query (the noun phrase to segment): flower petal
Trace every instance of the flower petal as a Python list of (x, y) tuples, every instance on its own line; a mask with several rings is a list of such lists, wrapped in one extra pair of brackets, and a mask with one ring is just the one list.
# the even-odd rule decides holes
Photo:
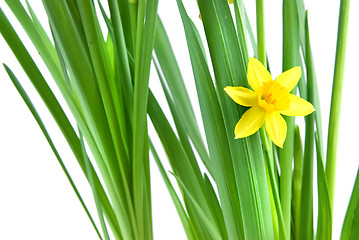
[(284, 72), (277, 77), (276, 81), (283, 86), (289, 91), (290, 91), (295, 87), (299, 80), (301, 76), (301, 68), (299, 67), (294, 67)]
[(285, 110), (281, 110), (280, 113), (284, 115), (291, 116), (304, 116), (308, 115), (314, 111), (315, 111), (315, 109), (313, 105), (309, 102), (295, 95), (291, 94), (290, 97), (290, 105), (289, 109)]
[(253, 91), (249, 89), (242, 87), (234, 87), (228, 86), (224, 89), (228, 95), (237, 103), (244, 106), (252, 106), (257, 105), (258, 101), (258, 99), (257, 94)]
[(255, 91), (259, 90), (260, 87), (263, 81), (272, 81), (272, 78), (270, 74), (263, 64), (258, 60), (254, 58), (250, 58), (248, 65), (247, 74), (248, 81), (251, 88)]
[(266, 131), (273, 142), (277, 146), (282, 148), (285, 140), (286, 138), (287, 130), (287, 126), (286, 122), (282, 116), (277, 112), (270, 112), (272, 113), (267, 113), (265, 120), (265, 127)]
[(252, 107), (243, 114), (241, 118), (238, 122), (235, 128), (235, 138), (243, 138), (251, 135), (255, 133), (263, 124), (265, 117), (266, 113), (263, 109), (258, 106), (253, 106), (255, 107)]

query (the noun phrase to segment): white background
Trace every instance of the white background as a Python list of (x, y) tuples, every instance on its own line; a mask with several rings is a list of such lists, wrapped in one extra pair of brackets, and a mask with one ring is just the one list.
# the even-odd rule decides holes
[[(1, 66), (0, 73), (0, 239), (98, 239), (87, 217), (46, 141), (32, 116)], [(342, 223), (355, 179), (359, 161), (357, 152), (359, 128), (357, 123), (358, 117), (358, 98), (359, 78), (357, 72), (358, 38), (357, 29), (359, 6), (358, 1), (352, 1), (351, 10), (341, 116), (338, 157), (333, 239), (339, 239)], [(305, 1), (309, 12), (310, 29), (312, 45), (321, 99), (324, 137), (326, 137), (328, 121), (335, 54), (337, 23), (339, 8), (339, 0), (333, 1), (316, 0), (318, 1)], [(0, 62), (7, 64), (21, 81), (38, 108), (62, 156), (95, 217), (96, 215), (90, 189), (83, 177), (70, 150), (57, 127), (2, 38), (0, 36)], [(186, 239), (175, 210), (155, 164), (151, 161), (154, 236), (155, 240), (174, 239)], [(159, 13), (163, 20), (191, 95), (191, 99), (196, 102), (194, 83), (183, 30), (175, 1), (160, 0)], [(281, 0), (265, 1), (266, 37), (267, 50), (273, 77), (277, 76), (281, 73), (282, 41), (282, 29)], [(201, 23), (198, 17), (198, 11), (193, 0), (184, 0), (189, 14), (197, 25)], [(49, 77), (37, 53), (23, 32), (19, 31), (44, 74)], [(253, 27), (255, 25), (255, 1), (245, 1)], [(40, 12), (39, 18), (46, 23), (46, 17), (41, 6), (41, 0), (32, 0), (31, 3), (35, 10)], [(154, 73), (151, 77), (151, 88), (158, 96), (160, 103), (165, 101), (159, 90)], [(2, 0), (0, 5), (10, 18), (14, 20)], [(195, 102), (195, 112), (199, 112), (198, 104)], [(55, 84), (50, 81), (51, 87), (56, 88)], [(19, 30), (17, 21), (12, 21)]]

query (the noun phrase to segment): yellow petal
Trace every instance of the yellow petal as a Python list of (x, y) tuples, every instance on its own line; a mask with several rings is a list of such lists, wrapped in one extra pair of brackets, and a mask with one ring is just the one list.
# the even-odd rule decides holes
[(261, 86), (262, 82), (268, 81), (272, 81), (272, 78), (270, 74), (264, 66), (260, 61), (254, 58), (250, 58), (248, 65), (247, 74), (247, 76), (249, 84), (254, 91), (255, 91), (259, 90), (260, 86)]
[(251, 135), (255, 133), (263, 124), (265, 118), (266, 112), (261, 108), (257, 106), (253, 106), (255, 107), (252, 107), (243, 114), (241, 118), (238, 122), (235, 128), (235, 138), (243, 138)]
[(253, 91), (249, 89), (242, 87), (234, 87), (228, 86), (224, 89), (228, 95), (237, 103), (244, 106), (252, 106), (257, 105), (258, 101), (258, 99), (257, 94)]
[(233, 4), (233, 0), (228, 0), (229, 5), (230, 4)]
[(295, 95), (291, 94), (290, 97), (290, 105), (289, 109), (280, 111), (280, 113), (289, 116), (305, 116), (311, 113), (316, 110), (315, 109), (314, 106), (309, 102)]
[(277, 112), (266, 113), (265, 123), (265, 127), (266, 131), (273, 142), (277, 146), (282, 148), (284, 142), (286, 138), (287, 130), (287, 126), (286, 122), (282, 116)]
[(294, 67), (284, 72), (277, 77), (276, 81), (283, 86), (289, 91), (290, 91), (295, 87), (299, 80), (301, 76), (301, 68), (299, 67)]

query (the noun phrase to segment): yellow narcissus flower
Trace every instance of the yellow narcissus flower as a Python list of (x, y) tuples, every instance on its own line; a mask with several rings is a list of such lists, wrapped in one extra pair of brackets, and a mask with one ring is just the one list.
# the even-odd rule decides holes
[(281, 114), (289, 116), (305, 116), (311, 113), (315, 110), (312, 104), (295, 95), (289, 93), (295, 87), (301, 76), (301, 67), (296, 67), (292, 68), (279, 75), (276, 80), (273, 80), (270, 74), (261, 62), (254, 58), (251, 58), (248, 65), (247, 76), (249, 84), (253, 90), (242, 87), (234, 87), (228, 86), (224, 89), (229, 96), (238, 104), (251, 108), (246, 111), (238, 122), (235, 128), (235, 139), (243, 138), (254, 134), (265, 122), (265, 129), (271, 139), (275, 145), (282, 147), (286, 137), (287, 131), (287, 124)]

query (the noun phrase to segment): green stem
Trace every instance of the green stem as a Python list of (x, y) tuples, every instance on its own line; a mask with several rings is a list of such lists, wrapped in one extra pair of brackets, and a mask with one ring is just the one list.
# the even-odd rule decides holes
[[(272, 218), (274, 223), (274, 231), (276, 234), (276, 236), (280, 235), (280, 239), (286, 239), (286, 234), (284, 230), (284, 226), (282, 209), (280, 205), (280, 201), (279, 197), (278, 188), (275, 183), (274, 177), (273, 158), (272, 159), (273, 153), (272, 145), (267, 135), (264, 126), (260, 129), (260, 134), (262, 141), (264, 149), (265, 156), (267, 160), (267, 175), (269, 183), (269, 188), (271, 196), (272, 202), (271, 206), (272, 208)], [(264, 0), (256, 0), (256, 11), (257, 33), (258, 44), (257, 46), (258, 56), (258, 60), (262, 62), (266, 67), (266, 59), (265, 36), (264, 9)], [(278, 222), (274, 221), (277, 220)]]
[(339, 121), (341, 105), (341, 101), (343, 84), (344, 77), (345, 55), (346, 50), (347, 34), (349, 15), (349, 10), (350, 0), (341, 0), (339, 18), (337, 41), (336, 55), (335, 64), (333, 85), (332, 94), (330, 116), (329, 123), (328, 138), (327, 151), (326, 170), (326, 174), (328, 182), (328, 187), (331, 206), (332, 212), (334, 206), (335, 172), (336, 168), (337, 146), (338, 141), (339, 125)]
[(267, 174), (269, 185), (269, 189), (271, 196), (270, 195), (271, 200), (272, 214), (273, 223), (277, 223), (276, 227), (274, 224), (274, 231), (279, 237), (275, 237), (275, 239), (287, 239), (286, 234), (284, 230), (284, 225), (282, 208), (280, 202), (279, 191), (278, 186), (278, 182), (275, 175), (275, 161), (273, 157), (273, 151), (272, 144), (266, 131), (263, 125), (260, 129), (260, 134), (264, 150), (264, 155), (265, 157)]
[(295, 239), (300, 239), (301, 227), (300, 229), (301, 205), (302, 186), (303, 172), (303, 149), (301, 137), (300, 132), (300, 130), (298, 126), (296, 126), (295, 133), (294, 142), (295, 146), (294, 151), (294, 160), (293, 181), (292, 185), (293, 189), (293, 198), (292, 202), (293, 212), (293, 228)]
[[(294, 149), (294, 139), (295, 117), (285, 117), (287, 125), (287, 136), (283, 148), (279, 150), (280, 173), (280, 194), (283, 213), (286, 236), (291, 237), (291, 222), (292, 218), (291, 214), (292, 196), (292, 168)], [(283, 3), (283, 72), (295, 66), (298, 66), (299, 52), (298, 19), (296, 5), (296, 0), (284, 0)], [(296, 86), (291, 93), (295, 94), (296, 90)]]
[(264, 17), (264, 5), (263, 0), (256, 0), (256, 15), (257, 29), (258, 49), (258, 60), (262, 62), (265, 66), (266, 64), (266, 57), (265, 40), (265, 36)]
[[(299, 239), (313, 239), (314, 235), (313, 222), (313, 171), (314, 149), (314, 143), (315, 137), (314, 133), (315, 117), (315, 112), (305, 117), (306, 128), (305, 135), (305, 140), (302, 175), (302, 183), (300, 207), (300, 224)], [(309, 30), (307, 16), (305, 21), (306, 29), (305, 36), (306, 34), (306, 58), (307, 80), (307, 100), (313, 104), (314, 104), (314, 82), (315, 76), (312, 56), (309, 38)]]

